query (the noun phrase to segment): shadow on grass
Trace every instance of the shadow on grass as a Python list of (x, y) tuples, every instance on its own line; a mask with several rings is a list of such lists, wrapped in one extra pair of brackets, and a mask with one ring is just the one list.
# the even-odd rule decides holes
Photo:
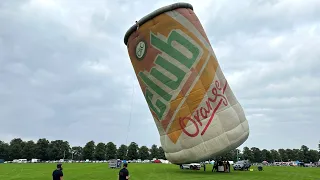
[(170, 173), (178, 174), (182, 175), (186, 175), (190, 176), (195, 175), (195, 176), (200, 175), (208, 175), (213, 176), (211, 175), (218, 176), (227, 176), (236, 174), (240, 174), (242, 172), (236, 171), (231, 171), (230, 173), (222, 172), (213, 172), (210, 170), (206, 171), (200, 170), (182, 170), (178, 169), (180, 170), (170, 170)]

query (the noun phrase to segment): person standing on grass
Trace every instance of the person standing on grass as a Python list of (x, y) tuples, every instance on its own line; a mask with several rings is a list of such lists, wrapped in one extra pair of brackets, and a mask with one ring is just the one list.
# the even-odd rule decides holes
[(58, 164), (57, 167), (58, 168), (54, 170), (52, 174), (53, 180), (63, 180), (62, 164)]
[(128, 180), (129, 178), (129, 172), (127, 168), (127, 163), (124, 163), (123, 166), (123, 168), (119, 171), (118, 178), (119, 176), (118, 180)]
[(227, 167), (228, 171), (226, 172), (230, 172), (230, 164), (228, 160), (227, 163)]

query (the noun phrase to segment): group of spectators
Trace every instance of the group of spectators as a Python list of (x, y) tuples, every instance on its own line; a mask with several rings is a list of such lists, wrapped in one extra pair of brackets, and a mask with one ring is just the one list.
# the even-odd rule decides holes
[(213, 166), (212, 172), (230, 172), (230, 165), (229, 161), (224, 161), (218, 160), (220, 161), (215, 162)]

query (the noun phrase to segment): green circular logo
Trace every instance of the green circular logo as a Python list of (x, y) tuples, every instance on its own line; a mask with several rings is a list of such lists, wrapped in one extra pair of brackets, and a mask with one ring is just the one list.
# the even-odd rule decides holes
[(147, 48), (147, 44), (142, 40), (138, 42), (136, 46), (136, 57), (138, 60), (142, 60), (146, 54)]

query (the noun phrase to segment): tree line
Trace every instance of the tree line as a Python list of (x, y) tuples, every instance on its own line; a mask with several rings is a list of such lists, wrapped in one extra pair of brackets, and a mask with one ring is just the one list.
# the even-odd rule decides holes
[(279, 150), (271, 149), (272, 150), (262, 149), (262, 150), (256, 147), (248, 148), (250, 147), (244, 147), (242, 151), (238, 150), (239, 149), (231, 150), (231, 151), (224, 154), (222, 158), (229, 159), (236, 161), (238, 157), (240, 159), (250, 160), (251, 162), (260, 163), (264, 161), (266, 161), (270, 163), (277, 162), (282, 162), (297, 161), (309, 163), (310, 162), (318, 162), (320, 157), (320, 153), (316, 150), (310, 149), (307, 146), (303, 145), (298, 149), (277, 149)]
[[(145, 146), (139, 147), (137, 143), (131, 142), (128, 146), (123, 144), (118, 147), (112, 142), (104, 143), (102, 142), (96, 143), (92, 141), (87, 142), (84, 147), (78, 146), (71, 147), (68, 141), (58, 140), (50, 141), (44, 138), (39, 139), (37, 142), (31, 141), (24, 141), (20, 138), (14, 138), (8, 143), (0, 140), (0, 159), (4, 159), (6, 161), (11, 161), (14, 159), (27, 159), (29, 160), (35, 158), (44, 161), (64, 159), (80, 160), (84, 160), (88, 159), (93, 160), (107, 160), (116, 158), (130, 160), (138, 159), (145, 160), (150, 160), (154, 158), (161, 159), (166, 159), (163, 149), (154, 144), (149, 148)], [(255, 147), (250, 148), (245, 146), (242, 151), (235, 149), (228, 152), (220, 156), (214, 157), (211, 160), (223, 159), (236, 161), (239, 160), (244, 159), (260, 163), (263, 161), (274, 162), (300, 161), (307, 162), (317, 162), (319, 159), (319, 152), (315, 150), (310, 149), (303, 144), (300, 149), (280, 149), (276, 150), (274, 149), (269, 150), (265, 149), (260, 150), (259, 148)]]
[(4, 159), (6, 161), (11, 161), (15, 159), (40, 159), (44, 161), (65, 159), (80, 160), (104, 160), (115, 159), (115, 158), (131, 160), (136, 159), (146, 160), (155, 158), (160, 159), (165, 159), (163, 148), (153, 144), (150, 149), (148, 147), (144, 146), (139, 147), (137, 143), (131, 142), (129, 146), (123, 144), (118, 147), (112, 142), (105, 143), (101, 142), (96, 144), (93, 140), (86, 143), (84, 147), (78, 146), (71, 147), (68, 141), (58, 140), (50, 141), (44, 138), (39, 139), (37, 142), (31, 141), (24, 141), (20, 138), (14, 138), (8, 143), (0, 140), (0, 159)]

